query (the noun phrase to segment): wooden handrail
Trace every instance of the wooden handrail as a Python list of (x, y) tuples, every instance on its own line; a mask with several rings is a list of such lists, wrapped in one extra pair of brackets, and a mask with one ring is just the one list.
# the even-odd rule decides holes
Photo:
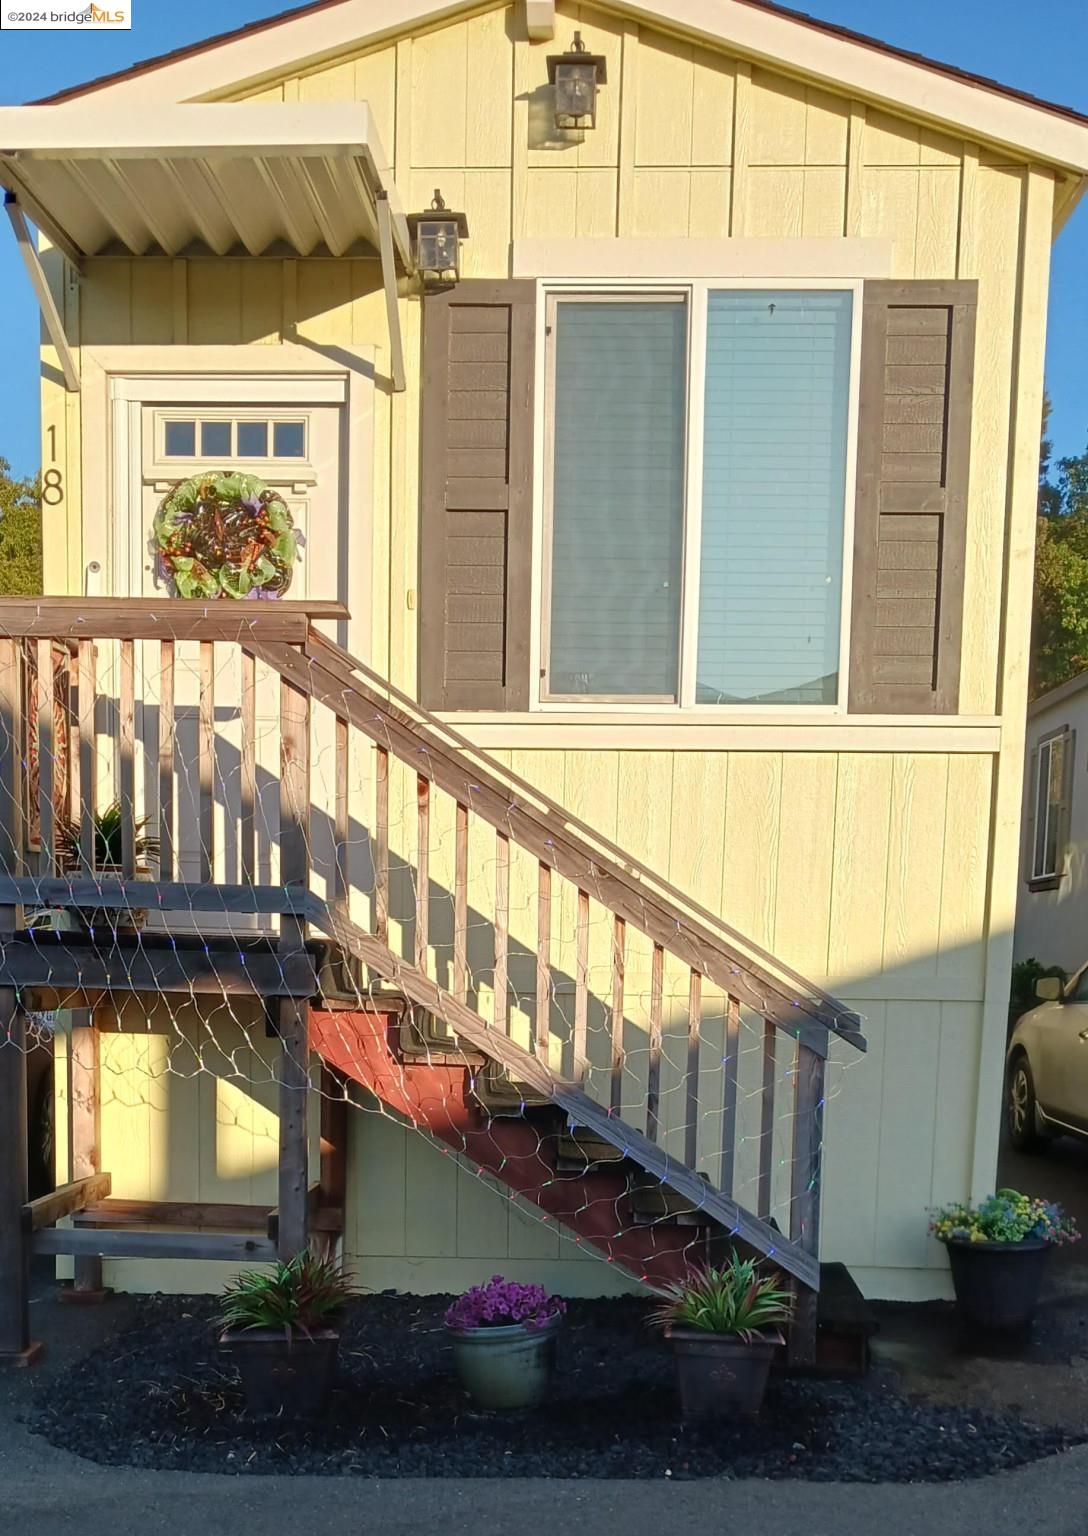
[[(339, 602), (282, 600), (272, 603), (233, 603), (170, 599), (48, 597), (0, 599), (0, 634), (6, 638), (195, 640), (238, 643), (304, 692), (317, 689), (321, 702), (362, 730), (381, 748), (395, 751), (441, 787), (576, 884), (588, 882), (593, 893), (616, 914), (785, 1029), (812, 1022), (865, 1050), (858, 1013), (723, 922), (719, 917), (498, 762), (313, 627), (313, 620), (346, 619), (350, 612)], [(207, 877), (210, 849), (203, 849)]]
[[(306, 1166), (307, 1007), (317, 983), (308, 927), (333, 938), (410, 1002), (441, 1017), (466, 1046), (629, 1157), (720, 1226), (780, 1261), (811, 1292), (817, 1285), (824, 1072), (831, 1034), (864, 1051), (859, 1016), (499, 762), (320, 633), (313, 622), (348, 617), (338, 603), (212, 603), (166, 600), (0, 599), (0, 741), (10, 741), (0, 778), (0, 903), (8, 985), (56, 990), (234, 990), (277, 999), (273, 1021), (282, 1044), (279, 1252), (303, 1247), (309, 1222)], [(206, 961), (183, 940), (171, 970), (157, 931), (130, 950), (92, 938), (20, 933), (17, 910), (31, 904), (277, 917), (280, 935), (229, 968), (213, 944)], [(370, 810), (363, 813), (372, 877), (369, 932), (351, 921), (352, 732), (370, 754)], [(260, 883), (269, 799), (261, 793), (257, 695), (273, 698), (257, 664), (271, 670), (279, 697), (278, 806), (267, 827), (276, 887)], [(752, 1177), (740, 1159), (739, 1066), (742, 1030), (759, 1038), (758, 1128)], [(472, 818), (490, 839), (490, 894), (483, 897), (491, 953), (469, 965)], [(452, 817), (451, 932), (432, 922), (432, 873)], [(527, 1046), (515, 1043), (510, 993), (529, 961), (536, 1013)], [(94, 816), (117, 793), (122, 817), (120, 853), (104, 868)], [(413, 885), (405, 959), (391, 944), (390, 925), (406, 921), (399, 878), (391, 878), (391, 834)], [(527, 872), (536, 886), (531, 940), (511, 935), (511, 895)], [(144, 812), (161, 845), (158, 881), (138, 880), (137, 820)], [(685, 1059), (674, 1084), (672, 980), (679, 965), (683, 979)], [(645, 1008), (645, 1067), (628, 1068), (624, 1030)], [(779, 1169), (776, 1134), (787, 1116), (794, 1149), (788, 1191)], [(333, 834), (311, 842), (311, 802), (315, 789)], [(590, 939), (603, 907), (610, 951), (602, 964)], [(557, 979), (570, 990), (565, 1034), (555, 1030)], [(703, 1114), (720, 1116), (720, 1151), (699, 1134)], [(23, 787), (13, 765), (31, 759), (31, 728), (39, 778)], [(226, 710), (239, 724), (237, 743), (219, 740), (217, 720)], [(181, 708), (195, 731), (175, 747)], [(816, 1326), (810, 1305), (802, 1335), (809, 1350)], [(398, 795), (414, 781), (414, 809), (401, 808)], [(199, 646), (199, 665), (179, 651), (178, 642)], [(112, 737), (114, 774), (98, 743)], [(721, 1068), (700, 1060), (710, 1039)], [(223, 786), (233, 751), (235, 792)], [(479, 982), (493, 1005), (477, 1007)]]
[(511, 772), (318, 633), (311, 631), (303, 654), (284, 646), (254, 642), (245, 646), (261, 660), (368, 735), (381, 749), (391, 751), (505, 834), (580, 887), (588, 885), (601, 904), (791, 1034), (818, 1026), (812, 1044), (829, 1030), (863, 1051), (866, 1047), (857, 1013), (735, 932), (644, 865), (623, 854), (525, 780)]
[(446, 1019), (461, 1039), (501, 1064), (513, 1078), (563, 1109), (575, 1124), (585, 1127), (638, 1163), (644, 1170), (688, 1200), (693, 1208), (706, 1213), (735, 1237), (772, 1256), (808, 1287), (819, 1288), (819, 1265), (815, 1248), (780, 1232), (761, 1216), (752, 1214), (731, 1197), (703, 1180), (681, 1160), (670, 1155), (650, 1138), (591, 1098), (578, 1083), (566, 1081), (510, 1037), (490, 1027), (479, 1015), (419, 969), (401, 960), (385, 943), (312, 897), (310, 920), (381, 975), (394, 980), (411, 1002)]
[(22, 1223), (25, 1231), (36, 1232), (109, 1197), (112, 1183), (111, 1174), (104, 1171), (67, 1183), (48, 1193), (28, 1202), (22, 1209)]
[(40, 598), (0, 598), (0, 635), (7, 639), (50, 638), (61, 640), (201, 640), (239, 643), (251, 634), (285, 643), (302, 643), (314, 620), (345, 620), (351, 615), (343, 604), (328, 601), (214, 602), (168, 598), (88, 598), (44, 596)]
[(408, 695), (324, 635), (311, 629), (305, 649), (308, 655), (326, 662), (334, 661), (360, 674), (371, 688), (431, 730), (437, 731), (449, 745), (476, 762), (536, 803), (545, 814), (559, 820), (641, 883), (660, 892), (664, 900), (683, 911), (684, 921), (694, 916), (741, 948), (745, 962), (771, 966), (779, 978), (789, 981), (836, 1013), (851, 1013), (837, 998), (723, 921), (720, 916), (662, 877), (659, 873), (633, 857), (631, 853), (567, 810), (532, 783), (504, 767), (449, 723), (425, 710)]

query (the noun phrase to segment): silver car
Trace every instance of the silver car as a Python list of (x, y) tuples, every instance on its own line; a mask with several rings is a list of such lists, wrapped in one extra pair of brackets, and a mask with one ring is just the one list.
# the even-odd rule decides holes
[(1069, 1134), (1088, 1138), (1088, 964), (1065, 985), (1056, 977), (1040, 977), (1034, 990), (1041, 1004), (1019, 1018), (1012, 1035), (1007, 1055), (1006, 1108), (1009, 1137), (1016, 1150), (1032, 1151), (1057, 1134)]

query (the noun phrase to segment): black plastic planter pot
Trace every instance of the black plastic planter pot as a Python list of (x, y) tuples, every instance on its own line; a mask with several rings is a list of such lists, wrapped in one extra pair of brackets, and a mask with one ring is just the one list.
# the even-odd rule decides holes
[(776, 1350), (784, 1341), (780, 1332), (765, 1331), (749, 1343), (734, 1335), (715, 1334), (700, 1330), (670, 1327), (665, 1330), (673, 1349), (682, 1417), (686, 1419), (721, 1417), (753, 1420), (757, 1418), (764, 1398), (770, 1367)]
[(327, 1403), (335, 1377), (340, 1339), (337, 1333), (325, 1330), (308, 1336), (295, 1334), (289, 1341), (281, 1330), (250, 1330), (220, 1334), (220, 1350), (237, 1366), (244, 1391), (246, 1413), (255, 1417), (311, 1418), (320, 1415)]
[(971, 1328), (987, 1332), (1005, 1332), (1028, 1329), (1034, 1317), (1050, 1251), (1052, 1245), (1038, 1239), (1028, 1239), (1018, 1243), (973, 1242), (951, 1239), (946, 1242), (958, 1309), (963, 1322)]

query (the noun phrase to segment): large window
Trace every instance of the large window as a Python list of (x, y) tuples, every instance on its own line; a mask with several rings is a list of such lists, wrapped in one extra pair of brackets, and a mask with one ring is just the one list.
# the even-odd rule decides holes
[(552, 295), (548, 307), (547, 429), (549, 475), (543, 592), (542, 697), (546, 700), (702, 705), (834, 705), (839, 701), (852, 347), (852, 292), (722, 288), (697, 284), (682, 292)]
[(552, 694), (675, 701), (678, 685), (685, 470), (685, 420), (687, 360), (687, 309), (683, 300), (664, 298), (660, 301), (563, 301), (555, 306), (554, 349), (549, 686)]

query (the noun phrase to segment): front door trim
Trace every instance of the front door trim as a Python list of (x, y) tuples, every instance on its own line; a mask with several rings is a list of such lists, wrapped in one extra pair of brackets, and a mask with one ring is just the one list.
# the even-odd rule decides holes
[(240, 389), (271, 404), (341, 403), (346, 407), (339, 468), (341, 505), (350, 509), (350, 556), (342, 562), (339, 597), (354, 615), (350, 625), (337, 625), (338, 639), (367, 661), (372, 655), (374, 384), (374, 348), (358, 348), (331, 359), (315, 346), (285, 343), (274, 346), (107, 346), (82, 348), (83, 389), (81, 559), (84, 569), (98, 561), (109, 595), (121, 595), (139, 575), (141, 513), (134, 506), (142, 476), (139, 414), (142, 406), (166, 398), (183, 399), (182, 390), (209, 404), (236, 397)]
[[(113, 375), (110, 381), (114, 447), (115, 506), (118, 512), (112, 540), (112, 585), (115, 593), (140, 594), (143, 568), (147, 555), (144, 539), (143, 484), (147, 480), (141, 415), (145, 406), (184, 404), (199, 407), (236, 403), (273, 410), (283, 404), (302, 411), (316, 405), (343, 406), (347, 389), (343, 377), (312, 377), (304, 375), (262, 378), (240, 373), (230, 377), (162, 374), (154, 376)], [(192, 470), (182, 467), (178, 477), (183, 478)]]

